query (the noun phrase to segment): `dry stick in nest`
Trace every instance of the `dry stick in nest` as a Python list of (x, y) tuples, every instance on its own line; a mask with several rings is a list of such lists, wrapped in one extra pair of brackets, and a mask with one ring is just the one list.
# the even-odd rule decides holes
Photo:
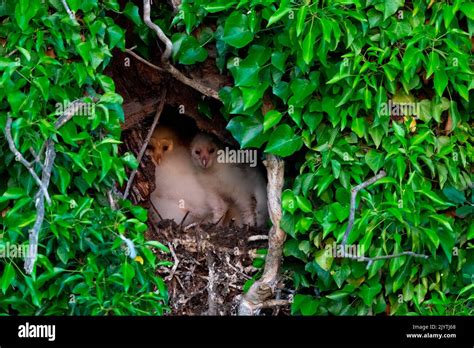
[(213, 316), (217, 315), (217, 305), (216, 301), (217, 297), (216, 290), (217, 292), (217, 282), (215, 268), (215, 259), (213, 255), (212, 256), (212, 251), (208, 250), (207, 253), (207, 262), (209, 273), (208, 285), (207, 289), (208, 293), (208, 308), (207, 315), (213, 315)]
[[(172, 65), (170, 64), (169, 59), (170, 58), (173, 46), (171, 41), (165, 34), (158, 25), (151, 21), (150, 15), (151, 7), (150, 0), (144, 0), (144, 10), (143, 17), (145, 24), (155, 32), (160, 40), (164, 43), (166, 48), (161, 57), (161, 62), (162, 60), (164, 70), (171, 74), (174, 78), (198, 91), (204, 95), (211, 97), (217, 100), (220, 100), (218, 92), (211, 88), (205, 86), (194, 80), (187, 77)], [(143, 62), (144, 59), (135, 54), (132, 55)], [(154, 66), (150, 63), (145, 63), (152, 67)], [(132, 51), (128, 50), (126, 51), (129, 53)]]
[(175, 274), (180, 262), (174, 250), (172, 243), (168, 243), (168, 246), (174, 260), (174, 263), (170, 273), (167, 280), (172, 280)]
[[(146, 138), (138, 155), (137, 160), (139, 164), (140, 164), (148, 146), (150, 140), (164, 108), (166, 97), (167, 92), (164, 88), (160, 103), (158, 107), (152, 124)], [(133, 170), (128, 181), (126, 188), (124, 192), (124, 200), (128, 197), (130, 190), (139, 167), (137, 169)]]
[(368, 262), (367, 268), (371, 266), (374, 261), (386, 259), (395, 258), (403, 256), (411, 256), (415, 257), (428, 258), (428, 255), (419, 254), (409, 251), (396, 254), (389, 255), (385, 255), (374, 257), (356, 256), (345, 253), (345, 246), (347, 242), (348, 237), (352, 229), (355, 220), (356, 200), (358, 192), (374, 183), (382, 178), (386, 176), (386, 172), (383, 170), (376, 174), (375, 176), (356, 186), (351, 189), (350, 210), (348, 225), (344, 234), (342, 242), (342, 251), (343, 249), (342, 258), (356, 259), (355, 260)]
[[(284, 163), (281, 159), (274, 155), (268, 154), (264, 163), (267, 169), (268, 181), (267, 189), (269, 214), (272, 222), (272, 227), (269, 233), (269, 241), (268, 252), (262, 277), (251, 286), (247, 293), (243, 295), (239, 307), (239, 315), (254, 315), (273, 295), (273, 291), (277, 283), (282, 254), (282, 250), (286, 235), (284, 231), (280, 228), (280, 222), (282, 214), (281, 209), (281, 196), (284, 179)], [(280, 305), (284, 302), (273, 302), (275, 304)]]

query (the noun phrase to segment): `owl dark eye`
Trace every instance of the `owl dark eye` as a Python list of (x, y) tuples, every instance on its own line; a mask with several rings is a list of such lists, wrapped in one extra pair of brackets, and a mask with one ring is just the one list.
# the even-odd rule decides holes
[(215, 149), (213, 148), (209, 150), (210, 155), (211, 154), (215, 152)]
[(201, 152), (200, 150), (195, 150), (195, 154), (199, 155)]
[(167, 151), (169, 148), (169, 146), (168, 145), (164, 145), (163, 147), (163, 151)]

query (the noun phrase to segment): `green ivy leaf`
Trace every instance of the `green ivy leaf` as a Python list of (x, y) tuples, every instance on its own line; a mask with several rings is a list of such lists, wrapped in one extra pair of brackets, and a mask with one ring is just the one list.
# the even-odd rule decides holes
[(389, 17), (396, 13), (399, 7), (402, 7), (404, 4), (404, 0), (384, 0), (384, 21)]
[(239, 12), (235, 11), (226, 19), (224, 26), (224, 34), (222, 38), (224, 42), (231, 46), (238, 48), (242, 48), (248, 44), (253, 40), (253, 33), (250, 31), (247, 16)]
[(122, 273), (124, 278), (124, 288), (125, 292), (128, 292), (128, 290), (130, 287), (132, 280), (133, 279), (135, 275), (135, 271), (133, 267), (133, 266), (128, 263), (124, 263), (121, 268)]
[(1, 280), (1, 288), (4, 295), (11, 284), (15, 278), (16, 274), (15, 270), (12, 264), (13, 263), (8, 263), (5, 267), (3, 271), (3, 274)]
[(305, 21), (307, 14), (308, 7), (305, 5), (298, 9), (297, 18), (296, 29), (297, 37), (299, 37), (303, 31), (305, 26)]
[(448, 84), (448, 77), (445, 71), (445, 67), (443, 65), (442, 67), (434, 73), (434, 84), (437, 95), (441, 97)]
[(371, 306), (376, 296), (382, 289), (382, 285), (380, 284), (376, 284), (372, 286), (367, 286), (369, 285), (365, 284), (360, 288), (359, 295), (367, 306)]
[(236, 140), (238, 141), (242, 148), (255, 147), (259, 147), (269, 138), (269, 134), (263, 135), (263, 125), (261, 121), (256, 117), (248, 117), (238, 116), (231, 119), (227, 126), (227, 128), (231, 133)]
[(269, 110), (264, 116), (264, 121), (263, 128), (264, 132), (265, 132), (274, 126), (280, 121), (282, 117), (281, 113), (275, 110)]
[(442, 191), (445, 197), (446, 197), (452, 202), (458, 204), (463, 204), (467, 201), (463, 192), (459, 191), (452, 187), (447, 187), (442, 190)]
[(300, 136), (294, 134), (293, 130), (290, 126), (286, 124), (281, 124), (270, 136), (270, 138), (266, 147), (265, 152), (268, 152), (284, 157), (288, 156), (299, 150), (302, 146), (303, 142)]

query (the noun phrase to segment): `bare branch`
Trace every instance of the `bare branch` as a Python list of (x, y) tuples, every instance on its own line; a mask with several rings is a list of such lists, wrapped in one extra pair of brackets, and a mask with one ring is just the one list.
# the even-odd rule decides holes
[[(181, 82), (195, 89), (204, 95), (211, 97), (217, 100), (220, 100), (218, 92), (208, 87), (204, 86), (198, 82), (194, 80), (187, 77), (177, 69), (169, 62), (173, 46), (171, 41), (165, 34), (158, 25), (151, 21), (150, 14), (151, 9), (150, 6), (150, 0), (144, 0), (144, 9), (143, 18), (146, 25), (154, 31), (155, 31), (159, 39), (164, 43), (166, 48), (164, 52), (161, 57), (161, 60), (164, 66), (164, 69), (169, 73), (176, 79)], [(140, 57), (140, 58), (134, 53), (133, 56), (143, 62), (145, 60)], [(150, 66), (153, 67), (153, 64), (149, 63), (145, 63)], [(127, 53), (131, 53), (128, 49)], [(155, 66), (154, 66), (154, 68), (160, 68)]]
[[(28, 254), (25, 260), (24, 268), (27, 274), (31, 274), (32, 273), (37, 256), (38, 248), (38, 236), (41, 229), (45, 213), (44, 201), (45, 195), (44, 190), (39, 189), (35, 203), (37, 211), (35, 222), (29, 234), (29, 245)], [(49, 185), (51, 174), (53, 167), (56, 154), (53, 141), (48, 139), (46, 146), (44, 166), (42, 174), (42, 187), (46, 188), (46, 193)]]
[(259, 241), (268, 240), (268, 235), (252, 235), (254, 236), (250, 236), (247, 240), (248, 242)]
[(209, 87), (204, 86), (196, 81), (187, 77), (184, 75), (177, 69), (172, 65), (169, 65), (168, 69), (167, 70), (174, 78), (198, 91), (204, 95), (211, 97), (217, 100), (220, 100), (220, 98), (217, 91)]
[(144, 8), (144, 12), (143, 17), (145, 24), (153, 30), (155, 31), (159, 39), (164, 43), (166, 47), (165, 51), (162, 55), (161, 60), (164, 64), (169, 64), (169, 59), (171, 55), (172, 49), (172, 42), (161, 29), (160, 27), (153, 22), (150, 17), (151, 7), (151, 0), (144, 0), (143, 4)]
[(170, 0), (171, 4), (173, 8), (173, 12), (175, 13), (179, 11), (178, 10), (181, 4), (181, 0)]
[(126, 49), (125, 51), (141, 62), (147, 65), (152, 68), (161, 72), (166, 72), (167, 70), (160, 67), (148, 61), (137, 54), (131, 49)]
[[(145, 153), (153, 133), (158, 122), (164, 107), (166, 98), (166, 89), (164, 89), (162, 94), (161, 101), (158, 107), (152, 124), (146, 138), (138, 155), (137, 160), (140, 164)], [(138, 169), (133, 170), (128, 181), (124, 194), (124, 200), (128, 197), (133, 181), (138, 170)]]
[(38, 155), (33, 148), (34, 147), (30, 147), (29, 150), (30, 152), (33, 156), (35, 160), (35, 164), (36, 162), (41, 168), (43, 171), (43, 164), (41, 162), (39, 153)]
[[(382, 178), (386, 176), (386, 172), (383, 170), (378, 173), (378, 174), (362, 183), (356, 186), (351, 189), (350, 210), (349, 220), (348, 225), (344, 234), (342, 244), (342, 249), (346, 245), (348, 237), (352, 229), (354, 222), (355, 218), (356, 200), (358, 192), (363, 189), (369, 186)], [(359, 261), (368, 262), (368, 268), (374, 261), (395, 258), (403, 256), (410, 256), (423, 258), (427, 259), (429, 256), (422, 254), (418, 254), (410, 251), (389, 255), (383, 255), (375, 257), (356, 256), (343, 252), (341, 257), (344, 258), (354, 259)]]
[(173, 266), (169, 275), (169, 276), (166, 277), (166, 281), (167, 280), (171, 281), (173, 278), (175, 274), (180, 262), (174, 250), (172, 243), (168, 243), (168, 246), (171, 253), (174, 261)]
[(369, 262), (369, 264), (370, 264), (376, 261), (381, 260), (387, 259), (396, 258), (403, 256), (411, 256), (415, 257), (424, 258), (426, 259), (430, 257), (428, 255), (420, 254), (415, 253), (411, 251), (402, 252), (402, 253), (387, 255), (383, 255), (374, 257), (356, 256), (345, 253), (342, 253), (342, 258), (347, 258), (356, 260), (361, 261)]
[(217, 305), (216, 300), (217, 296), (216, 293), (217, 287), (215, 267), (215, 260), (213, 255), (211, 251), (207, 251), (207, 256), (206, 258), (209, 272), (208, 283), (207, 292), (208, 290), (208, 308), (207, 315), (217, 315)]
[[(56, 155), (53, 139), (48, 139), (41, 149), (40, 155), (45, 147), (45, 159), (42, 168), (42, 177), (39, 183), (40, 189), (35, 197), (35, 204), (37, 212), (35, 222), (29, 233), (29, 245), (28, 254), (25, 260), (24, 267), (27, 274), (32, 274), (37, 257), (38, 249), (38, 238), (44, 219), (45, 211), (44, 200), (46, 199), (50, 205), (48, 189)], [(56, 130), (60, 128), (73, 117), (80, 106), (84, 105), (83, 101), (79, 100), (72, 103), (62, 115), (56, 120), (55, 125)], [(21, 155), (15, 147), (11, 135), (11, 125), (12, 121), (10, 117), (7, 119), (6, 134), (11, 150), (23, 164), (29, 164), (26, 166), (34, 178), (37, 177), (36, 173), (32, 172), (30, 165)], [(34, 159), (39, 162), (39, 154)]]
[(386, 172), (383, 170), (378, 173), (378, 174), (362, 183), (356, 186), (351, 189), (350, 210), (348, 225), (345, 232), (343, 237), (342, 246), (346, 244), (348, 236), (353, 226), (355, 218), (356, 200), (357, 195), (359, 191), (367, 187), (382, 178), (386, 176)]
[(275, 299), (273, 300), (268, 300), (266, 301), (256, 305), (255, 308), (258, 309), (270, 308), (283, 306), (287, 306), (291, 304), (291, 301), (289, 300), (281, 300)]
[(74, 14), (70, 9), (68, 5), (66, 0), (61, 0), (62, 3), (67, 13), (71, 20), (76, 21), (76, 19)]
[(166, 72), (172, 75), (176, 79), (184, 84), (185, 84), (198, 91), (204, 95), (211, 97), (217, 100), (220, 100), (219, 96), (217, 91), (209, 87), (204, 86), (198, 82), (194, 80), (187, 77), (178, 70), (172, 65), (168, 64), (165, 69), (158, 66), (148, 61), (137, 54), (130, 49), (126, 49), (126, 52), (141, 62), (152, 68), (161, 72)]
[(51, 203), (51, 199), (47, 190), (47, 187), (43, 184), (41, 180), (33, 169), (33, 165), (24, 158), (22, 154), (18, 151), (14, 143), (11, 133), (12, 120), (10, 116), (8, 116), (5, 129), (5, 133), (8, 144), (10, 149), (15, 156), (15, 159), (24, 165), (28, 170), (33, 178), (41, 189), (49, 206)]
[(260, 306), (273, 296), (274, 289), (277, 283), (282, 255), (282, 250), (286, 235), (284, 231), (280, 228), (280, 222), (282, 214), (281, 207), (281, 196), (284, 180), (284, 162), (276, 156), (269, 154), (264, 162), (267, 169), (268, 181), (267, 189), (269, 214), (273, 225), (269, 233), (268, 253), (265, 259), (265, 265), (262, 277), (251, 286), (247, 293), (243, 295), (239, 307), (239, 315), (254, 315), (259, 312)]
[(69, 104), (65, 111), (58, 117), (58, 118), (55, 123), (55, 128), (58, 129), (60, 128), (66, 123), (73, 117), (75, 116), (78, 110), (82, 110), (83, 107), (88, 107), (89, 104), (83, 101), (83, 99), (78, 99)]

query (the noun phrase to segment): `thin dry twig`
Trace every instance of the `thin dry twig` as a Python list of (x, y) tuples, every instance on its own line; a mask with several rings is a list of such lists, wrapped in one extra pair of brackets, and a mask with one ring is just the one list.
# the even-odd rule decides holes
[[(24, 268), (27, 274), (31, 274), (32, 273), (37, 256), (38, 248), (38, 238), (44, 218), (45, 213), (44, 200), (46, 196), (43, 190), (41, 189), (37, 192), (36, 205), (37, 213), (34, 225), (33, 226), (29, 233), (29, 239), (28, 254), (25, 259)], [(45, 187), (47, 192), (56, 154), (53, 141), (51, 139), (47, 141), (45, 156), (44, 167), (42, 174), (42, 186)]]
[(131, 49), (126, 49), (125, 51), (141, 62), (147, 65), (152, 68), (161, 72), (166, 72), (167, 70), (160, 67), (148, 61), (137, 54)]
[[(167, 92), (165, 88), (162, 94), (160, 103), (158, 107), (152, 124), (146, 138), (138, 155), (137, 158), (138, 163), (141, 163), (143, 157), (145, 153), (148, 146), (150, 140), (164, 108)], [(128, 181), (124, 194), (124, 200), (128, 197), (130, 190), (139, 167), (137, 169), (133, 170)]]
[(29, 150), (32, 155), (33, 155), (35, 162), (36, 163), (39, 165), (42, 170), (43, 170), (43, 164), (41, 162), (39, 154), (37, 154), (33, 148), (34, 147), (30, 147)]
[(374, 261), (375, 261), (394, 258), (405, 256), (411, 256), (415, 257), (424, 258), (426, 259), (430, 257), (428, 255), (420, 254), (410, 251), (400, 253), (396, 254), (384, 255), (374, 257), (370, 257), (351, 255), (346, 253), (342, 253), (341, 257), (343, 258), (347, 258), (365, 262), (369, 262), (368, 268)]
[(61, 0), (62, 3), (67, 13), (71, 20), (75, 21), (76, 19), (74, 14), (69, 7), (66, 1), (67, 0)]
[(254, 236), (250, 236), (247, 240), (248, 242), (259, 241), (268, 240), (268, 235), (252, 235)]
[(165, 70), (173, 76), (174, 78), (198, 91), (204, 95), (211, 97), (217, 100), (220, 100), (218, 92), (211, 88), (204, 86), (198, 82), (194, 80), (187, 77), (172, 65), (169, 61), (171, 54), (173, 45), (171, 41), (165, 34), (158, 25), (151, 21), (150, 14), (151, 9), (150, 6), (150, 0), (144, 0), (144, 9), (143, 18), (146, 25), (154, 31), (155, 31), (158, 37), (165, 45), (165, 50), (161, 57), (162, 62)]
[(200, 223), (196, 222), (193, 222), (195, 223), (192, 223), (183, 228), (183, 231), (186, 232), (190, 229), (198, 225)]
[(290, 300), (274, 299), (272, 300), (268, 300), (264, 302), (260, 303), (255, 306), (255, 309), (261, 309), (278, 307), (291, 305), (291, 301)]
[(346, 244), (349, 234), (352, 229), (354, 223), (356, 206), (356, 198), (359, 191), (369, 186), (375, 182), (386, 176), (386, 172), (383, 170), (378, 173), (378, 174), (362, 183), (356, 186), (351, 189), (350, 210), (348, 225), (345, 232), (343, 237), (342, 246)]
[(143, 16), (144, 21), (146, 25), (156, 32), (158, 37), (165, 45), (165, 50), (161, 57), (161, 61), (165, 64), (169, 64), (169, 58), (171, 55), (173, 46), (171, 41), (161, 29), (160, 27), (153, 22), (150, 17), (151, 7), (151, 0), (144, 0), (143, 5), (144, 6), (143, 11), (144, 11)]
[(51, 199), (48, 192), (47, 188), (39, 177), (34, 170), (32, 163), (28, 162), (18, 150), (15, 145), (11, 134), (12, 118), (8, 116), (5, 129), (5, 135), (10, 149), (15, 156), (15, 159), (25, 166), (42, 191), (46, 200), (49, 206), (51, 203)]
[(207, 251), (207, 263), (209, 271), (208, 286), (207, 288), (208, 292), (208, 308), (207, 315), (217, 315), (217, 305), (216, 300), (217, 296), (216, 291), (217, 283), (216, 281), (215, 262), (214, 256), (213, 256), (211, 251)]
[[(33, 227), (29, 232), (29, 239), (28, 254), (25, 259), (24, 268), (27, 274), (32, 274), (37, 257), (38, 249), (38, 237), (44, 220), (45, 212), (44, 199), (50, 206), (51, 200), (48, 191), (49, 184), (56, 154), (53, 139), (48, 139), (43, 145), (38, 155), (34, 154), (35, 162), (39, 163), (42, 169), (42, 175), (40, 179), (32, 167), (32, 163), (26, 161), (21, 153), (17, 149), (13, 141), (11, 134), (12, 119), (8, 116), (5, 131), (5, 133), (10, 149), (14, 154), (16, 159), (22, 163), (28, 170), (40, 188), (35, 197), (35, 205), (37, 213)], [(82, 109), (80, 107), (86, 105), (82, 100), (76, 100), (59, 116), (55, 123), (55, 129), (58, 130), (75, 115), (77, 111)], [(45, 159), (42, 165), (40, 161), (40, 156), (45, 148)]]
[(169, 247), (171, 253), (174, 260), (174, 263), (169, 276), (168, 275), (167, 280), (172, 280), (178, 267), (180, 262), (174, 250), (172, 243), (168, 243), (168, 247)]
[[(350, 210), (348, 225), (344, 234), (342, 242), (342, 247), (343, 251), (347, 241), (348, 237), (352, 229), (354, 222), (355, 218), (356, 202), (357, 195), (359, 191), (369, 186), (382, 178), (386, 176), (386, 172), (382, 169), (378, 174), (351, 189)], [(411, 251), (399, 253), (397, 254), (385, 255), (374, 257), (369, 257), (353, 255), (343, 252), (341, 256), (343, 258), (355, 259), (355, 260), (368, 262), (367, 268), (375, 261), (379, 260), (395, 258), (403, 256), (410, 256), (424, 258), (428, 258), (429, 256), (422, 254), (418, 254)]]

